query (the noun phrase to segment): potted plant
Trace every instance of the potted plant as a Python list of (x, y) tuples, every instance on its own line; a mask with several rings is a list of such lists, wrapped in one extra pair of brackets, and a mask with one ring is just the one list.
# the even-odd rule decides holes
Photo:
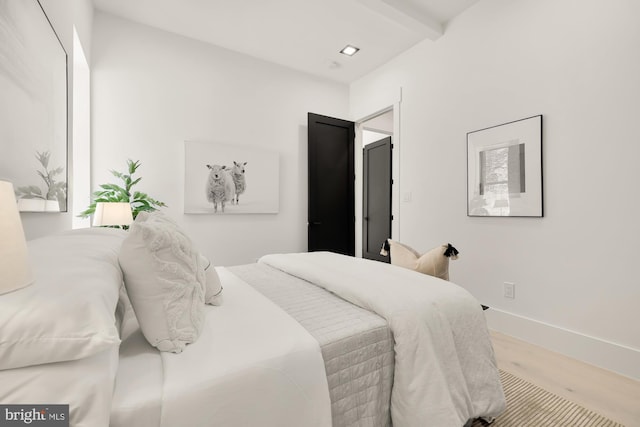
[(109, 171), (123, 182), (121, 185), (115, 184), (104, 184), (100, 185), (101, 190), (93, 192), (94, 200), (85, 211), (81, 212), (79, 216), (85, 218), (95, 214), (96, 204), (100, 202), (128, 202), (130, 203), (134, 220), (140, 212), (145, 211), (151, 212), (156, 210), (161, 207), (166, 207), (166, 204), (152, 198), (148, 194), (138, 191), (132, 191), (132, 188), (140, 182), (142, 178), (134, 178), (134, 175), (140, 166), (140, 161), (127, 160), (127, 172), (123, 173), (113, 170)]

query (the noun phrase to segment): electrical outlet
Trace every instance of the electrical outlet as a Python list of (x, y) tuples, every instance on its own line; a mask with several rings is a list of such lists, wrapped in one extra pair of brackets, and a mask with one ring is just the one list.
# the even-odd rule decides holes
[(504, 282), (504, 296), (505, 298), (514, 299), (515, 297), (515, 284), (513, 283), (508, 282)]

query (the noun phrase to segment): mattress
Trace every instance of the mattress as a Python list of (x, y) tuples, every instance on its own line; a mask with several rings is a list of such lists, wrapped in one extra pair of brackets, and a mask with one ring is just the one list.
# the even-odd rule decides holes
[(264, 264), (250, 264), (227, 268), (233, 273), (279, 306), (302, 325), (319, 342), (324, 360), (330, 395), (333, 427), (352, 426), (391, 426), (389, 407), (394, 369), (394, 344), (391, 331), (385, 319), (371, 312), (354, 305), (317, 286)]

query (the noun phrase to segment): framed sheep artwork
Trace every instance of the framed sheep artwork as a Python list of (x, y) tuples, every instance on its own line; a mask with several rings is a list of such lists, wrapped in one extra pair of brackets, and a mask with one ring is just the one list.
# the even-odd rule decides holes
[(261, 148), (213, 142), (193, 141), (185, 141), (185, 175), (184, 212), (190, 214), (213, 214), (217, 215), (240, 214), (254, 214), (258, 213), (269, 214), (278, 213), (279, 207), (279, 152)]

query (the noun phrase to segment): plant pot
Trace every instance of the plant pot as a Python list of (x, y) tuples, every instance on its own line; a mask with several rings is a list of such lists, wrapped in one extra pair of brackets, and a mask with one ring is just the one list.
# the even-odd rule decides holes
[(19, 211), (24, 212), (60, 212), (59, 202), (56, 200), (30, 199), (23, 198), (18, 200), (18, 207)]
[(23, 198), (18, 200), (18, 207), (19, 211), (24, 212), (41, 212), (45, 211), (46, 201), (42, 199), (29, 199)]
[(59, 202), (56, 200), (47, 200), (45, 203), (45, 209), (43, 209), (47, 212), (60, 212)]

